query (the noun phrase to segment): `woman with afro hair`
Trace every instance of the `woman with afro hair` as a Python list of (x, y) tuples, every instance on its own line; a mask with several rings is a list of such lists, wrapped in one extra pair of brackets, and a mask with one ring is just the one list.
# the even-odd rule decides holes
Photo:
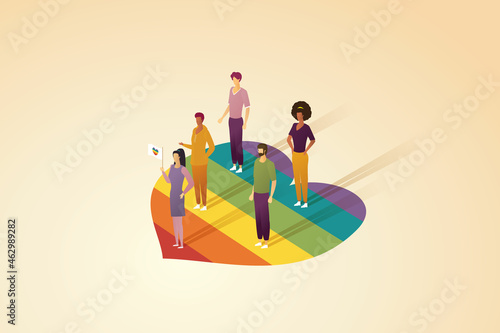
[[(312, 147), (315, 142), (315, 138), (310, 127), (304, 122), (311, 118), (312, 112), (310, 106), (305, 101), (298, 101), (293, 106), (291, 112), (292, 116), (299, 122), (293, 124), (287, 139), (288, 144), (292, 150), (292, 160), (294, 177), (297, 199), (297, 203), (293, 206), (301, 206), (301, 208), (307, 208), (308, 206), (307, 200), (308, 184), (308, 157), (307, 152)], [(300, 203), (303, 197), (304, 204)], [(309, 137), (309, 144), (307, 144), (307, 140)]]

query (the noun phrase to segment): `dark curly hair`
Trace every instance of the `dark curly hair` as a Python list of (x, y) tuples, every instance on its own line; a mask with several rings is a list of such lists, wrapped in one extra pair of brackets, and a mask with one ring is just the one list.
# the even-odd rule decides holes
[(307, 103), (303, 101), (297, 101), (292, 107), (291, 113), (294, 118), (298, 120), (297, 117), (297, 113), (300, 112), (303, 114), (303, 120), (305, 121), (309, 119), (311, 117), (312, 113), (311, 109), (308, 103)]

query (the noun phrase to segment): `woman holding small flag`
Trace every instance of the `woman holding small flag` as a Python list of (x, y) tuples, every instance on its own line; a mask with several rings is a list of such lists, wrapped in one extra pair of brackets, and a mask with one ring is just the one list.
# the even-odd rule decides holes
[[(176, 242), (173, 246), (182, 249), (183, 247), (183, 234), (182, 217), (185, 216), (184, 196), (194, 185), (193, 179), (185, 166), (186, 164), (186, 160), (184, 150), (180, 148), (173, 152), (174, 164), (170, 166), (168, 177), (162, 166), (160, 169), (166, 182), (171, 184), (170, 195), (170, 208), (173, 221), (174, 230), (174, 234)], [(182, 190), (184, 179), (187, 179), (188, 184), (184, 190)], [(180, 240), (180, 246), (178, 245)]]

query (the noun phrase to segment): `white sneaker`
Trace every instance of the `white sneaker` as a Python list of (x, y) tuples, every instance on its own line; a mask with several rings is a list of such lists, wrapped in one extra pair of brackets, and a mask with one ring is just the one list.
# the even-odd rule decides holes
[(183, 249), (183, 246), (179, 246), (178, 249)]
[(264, 249), (268, 248), (268, 245), (265, 245), (260, 248)]
[(255, 244), (255, 246), (262, 246), (262, 243), (261, 242), (257, 242), (259, 243)]
[(228, 170), (232, 171), (235, 171), (236, 170), (236, 166), (234, 164), (233, 167), (232, 167)]
[(308, 208), (308, 204), (306, 203), (305, 203), (300, 207), (303, 208)]
[(172, 245), (175, 247), (180, 246), (177, 244)]
[(242, 167), (241, 167), (235, 172), (238, 173), (242, 173)]
[(292, 181), (289, 186), (295, 185), (295, 181), (293, 178)]
[(297, 201), (297, 203), (293, 205), (296, 206), (300, 206), (301, 205), (301, 201)]
[(201, 211), (207, 211), (207, 207), (205, 205), (204, 207), (199, 210)]
[(200, 205), (198, 204), (192, 209), (200, 209)]

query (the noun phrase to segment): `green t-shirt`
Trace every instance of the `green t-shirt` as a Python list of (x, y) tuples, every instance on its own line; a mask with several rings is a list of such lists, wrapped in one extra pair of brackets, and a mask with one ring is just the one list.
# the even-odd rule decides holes
[(254, 164), (254, 193), (269, 193), (270, 189), (270, 181), (276, 180), (276, 172), (274, 163), (267, 158), (265, 162), (261, 163), (258, 157)]

